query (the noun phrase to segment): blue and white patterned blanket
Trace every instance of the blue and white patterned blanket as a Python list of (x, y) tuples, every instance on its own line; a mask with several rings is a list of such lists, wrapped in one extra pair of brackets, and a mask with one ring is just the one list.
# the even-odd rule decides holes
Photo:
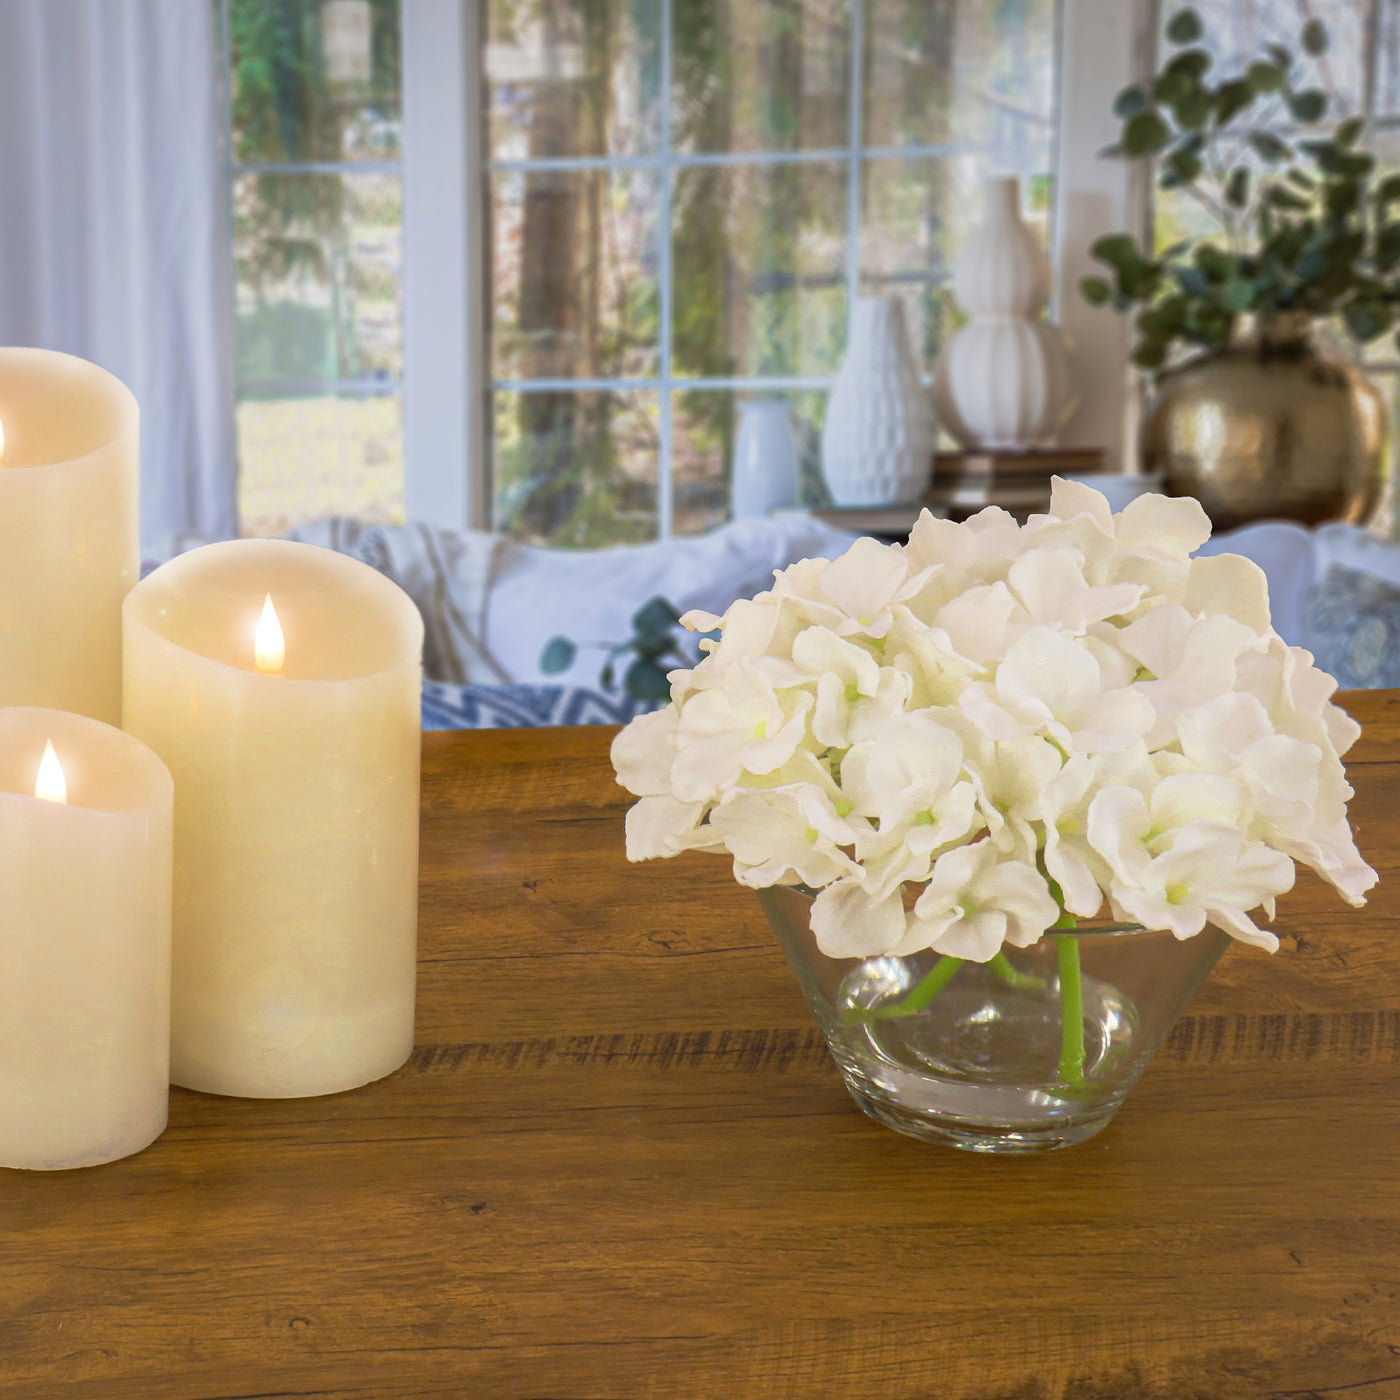
[(625, 696), (583, 687), (527, 684), (498, 685), (454, 685), (425, 681), (422, 696), (422, 727), (426, 730), (446, 730), (610, 724), (623, 724), (652, 706)]

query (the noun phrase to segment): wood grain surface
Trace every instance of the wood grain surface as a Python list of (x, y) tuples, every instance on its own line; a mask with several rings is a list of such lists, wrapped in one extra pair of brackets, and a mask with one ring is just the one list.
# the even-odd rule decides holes
[(0, 1395), (9, 1400), (243, 1400), (306, 1396), (392, 1400), (1400, 1400), (1400, 694), (1346, 696), (1367, 732), (1350, 760), (1360, 845), (1383, 879), (1368, 908), (1354, 913), (1310, 877), (1280, 903), (1278, 955), (1233, 948), (1107, 1132), (1085, 1145), (1037, 1158), (982, 1158), (905, 1139), (865, 1119), (846, 1096), (755, 902), (713, 855), (628, 867), (620, 833), (626, 801), (607, 767), (608, 729), (425, 735), (419, 1047), (403, 1071), (363, 1090), (313, 1101), (249, 1102), (173, 1090), (168, 1133), (140, 1156), (105, 1167), (50, 1175), (0, 1171)]

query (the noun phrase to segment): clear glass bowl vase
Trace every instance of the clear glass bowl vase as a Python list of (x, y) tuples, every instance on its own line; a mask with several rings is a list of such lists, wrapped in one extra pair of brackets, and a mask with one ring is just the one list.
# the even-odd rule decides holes
[(1029, 949), (1007, 948), (990, 963), (960, 962), (927, 950), (904, 958), (836, 959), (822, 955), (810, 930), (811, 895), (794, 887), (773, 887), (756, 893), (823, 1031), (849, 1091), (865, 1113), (903, 1134), (979, 1152), (1032, 1152), (1085, 1141), (1107, 1125), (1181, 1013), (1229, 944), (1229, 937), (1212, 926), (1188, 940), (1130, 925), (1094, 924), (1049, 932)]

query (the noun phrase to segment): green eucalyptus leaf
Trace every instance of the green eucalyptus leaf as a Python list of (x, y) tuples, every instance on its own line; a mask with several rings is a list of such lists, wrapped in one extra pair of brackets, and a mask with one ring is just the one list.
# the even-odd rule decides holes
[(1329, 216), (1336, 220), (1344, 219), (1358, 208), (1361, 201), (1361, 186), (1356, 179), (1343, 179), (1329, 185), (1325, 190), (1323, 196), (1324, 206)]
[(1173, 106), (1192, 90), (1196, 85), (1192, 76), (1184, 71), (1168, 69), (1153, 82), (1152, 95), (1155, 101), (1164, 106)]
[(646, 702), (662, 701), (670, 697), (670, 685), (666, 672), (644, 660), (639, 659), (631, 664), (625, 673), (624, 684), (625, 691), (631, 698)]
[(1154, 370), (1160, 368), (1166, 360), (1167, 346), (1151, 341), (1141, 341), (1135, 346), (1131, 357), (1134, 364), (1143, 369)]
[(1203, 297), (1210, 293), (1210, 283), (1204, 272), (1197, 267), (1188, 267), (1173, 268), (1172, 275), (1185, 292), (1192, 296)]
[(1277, 92), (1284, 88), (1287, 79), (1285, 71), (1276, 65), (1262, 60), (1257, 60), (1248, 66), (1245, 73), (1245, 80), (1256, 95), (1264, 95)]
[(1328, 35), (1326, 27), (1320, 19), (1310, 18), (1303, 26), (1300, 37), (1301, 44), (1306, 53), (1315, 57), (1325, 53), (1328, 47)]
[(611, 689), (615, 680), (615, 669), (613, 663), (610, 661), (605, 664), (600, 673), (599, 681), (603, 689)]
[(1270, 163), (1274, 163), (1291, 158), (1293, 154), (1291, 147), (1274, 133), (1266, 130), (1250, 131), (1247, 138), (1250, 146), (1261, 158)]
[(1282, 185), (1274, 184), (1267, 189), (1264, 196), (1272, 207), (1287, 211), (1305, 211), (1311, 207), (1310, 202), (1296, 193)]
[(639, 637), (669, 639), (673, 628), (679, 624), (679, 616), (673, 605), (663, 597), (657, 595), (645, 602), (632, 616), (632, 627)]
[(1194, 43), (1201, 37), (1203, 30), (1199, 15), (1193, 7), (1185, 7), (1174, 13), (1165, 28), (1166, 37), (1175, 45), (1182, 45)]
[(1183, 74), (1193, 81), (1198, 81), (1211, 67), (1213, 59), (1209, 51), (1203, 48), (1187, 49), (1173, 57), (1163, 70), (1165, 74)]
[(1160, 283), (1161, 277), (1160, 269), (1154, 264), (1144, 262), (1119, 270), (1119, 290), (1125, 295), (1134, 300), (1145, 300), (1150, 298), (1155, 292)]
[(1171, 131), (1155, 111), (1149, 110), (1140, 113), (1130, 119), (1124, 127), (1122, 145), (1127, 155), (1134, 158), (1155, 154), (1169, 143), (1171, 136)]
[(1393, 270), (1400, 261), (1400, 223), (1390, 223), (1381, 227), (1376, 235), (1372, 260), (1376, 268), (1384, 274)]
[(1139, 86), (1131, 86), (1120, 91), (1113, 104), (1113, 114), (1121, 120), (1126, 120), (1146, 109), (1148, 102), (1147, 96)]
[(1267, 43), (1265, 47), (1265, 52), (1274, 64), (1286, 71), (1290, 69), (1294, 60), (1294, 54), (1285, 46), (1278, 43)]
[(539, 668), (546, 675), (557, 674), (566, 670), (574, 663), (577, 655), (577, 645), (565, 636), (555, 636), (548, 641), (541, 654)]
[(1352, 146), (1360, 135), (1364, 125), (1364, 120), (1360, 117), (1354, 117), (1345, 121), (1337, 127), (1333, 139), (1338, 147), (1345, 150)]
[(1239, 167), (1232, 171), (1226, 182), (1224, 194), (1226, 201), (1232, 208), (1243, 209), (1248, 203), (1250, 171), (1244, 167)]
[(1222, 84), (1216, 94), (1215, 101), (1216, 105), (1215, 120), (1218, 127), (1224, 127), (1237, 115), (1248, 108), (1255, 99), (1255, 94), (1248, 82), (1237, 79)]
[(1233, 270), (1236, 260), (1229, 252), (1212, 243), (1204, 242), (1196, 246), (1192, 253), (1193, 260), (1213, 282), (1223, 282)]
[(1143, 261), (1137, 242), (1130, 234), (1116, 234), (1102, 237), (1092, 244), (1090, 250), (1091, 256), (1117, 270)]
[(1226, 307), (1232, 312), (1243, 312), (1251, 309), (1255, 304), (1255, 290), (1253, 281), (1237, 275), (1228, 280), (1224, 289), (1223, 300)]
[(1307, 255), (1300, 259), (1294, 268), (1294, 277), (1300, 282), (1307, 283), (1312, 282), (1326, 274), (1330, 265), (1326, 256), (1318, 251)]
[(1319, 89), (1310, 89), (1291, 95), (1288, 104), (1294, 119), (1303, 123), (1314, 123), (1320, 120), (1326, 112), (1327, 104), (1327, 94)]
[(1200, 156), (1191, 151), (1178, 148), (1165, 156), (1165, 165), (1182, 184), (1189, 183), (1199, 176), (1203, 168), (1203, 162)]
[(1290, 167), (1284, 174), (1284, 179), (1304, 190), (1311, 191), (1316, 188), (1317, 181), (1305, 171), (1298, 167)]
[(1085, 301), (1094, 306), (1102, 306), (1108, 303), (1112, 295), (1112, 289), (1106, 280), (1096, 277), (1087, 277), (1080, 280), (1080, 292)]
[(1197, 131), (1207, 125), (1213, 113), (1214, 105), (1210, 96), (1201, 87), (1194, 87), (1174, 102), (1173, 110), (1177, 123), (1181, 128), (1191, 131)]

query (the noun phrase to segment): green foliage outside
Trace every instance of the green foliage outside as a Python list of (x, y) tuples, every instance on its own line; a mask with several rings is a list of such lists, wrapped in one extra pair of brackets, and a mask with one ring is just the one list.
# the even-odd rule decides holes
[[(398, 225), (399, 200), (361, 179), (360, 183), (330, 174), (253, 173), (237, 177), (234, 194), (235, 252), (239, 287), (252, 295), (253, 306), (239, 303), (239, 378), (355, 378), (383, 366), (365, 363), (353, 331), (357, 298), (393, 299), (397, 289), (382, 287), (383, 271), (351, 256), (350, 242), (355, 225)], [(400, 101), (400, 0), (371, 0), (371, 64), (368, 84), (338, 86), (324, 72), (321, 0), (227, 0), (234, 159), (239, 164), (278, 164), (355, 159), (397, 160)], [(329, 289), (330, 309), (285, 294), (288, 283), (319, 284)]]
[[(1134, 363), (1158, 371), (1182, 348), (1223, 345), (1236, 318), (1250, 312), (1267, 321), (1284, 312), (1302, 312), (1313, 318), (1339, 317), (1350, 337), (1367, 343), (1393, 330), (1400, 315), (1400, 175), (1376, 179), (1376, 158), (1360, 148), (1361, 119), (1345, 120), (1328, 134), (1320, 130), (1330, 102), (1325, 91), (1300, 85), (1298, 60), (1289, 48), (1273, 43), (1241, 72), (1215, 78), (1198, 13), (1189, 6), (1174, 13), (1165, 31), (1174, 51), (1150, 84), (1121, 91), (1113, 109), (1124, 125), (1113, 155), (1159, 163), (1158, 188), (1192, 197), (1217, 230), (1152, 252), (1127, 233), (1101, 238), (1090, 251), (1113, 275), (1083, 279), (1080, 290), (1089, 302), (1136, 315)], [(1312, 57), (1325, 53), (1329, 39), (1324, 24), (1311, 18), (1300, 32), (1300, 47)], [(1304, 133), (1287, 138), (1277, 129), (1286, 125)]]

